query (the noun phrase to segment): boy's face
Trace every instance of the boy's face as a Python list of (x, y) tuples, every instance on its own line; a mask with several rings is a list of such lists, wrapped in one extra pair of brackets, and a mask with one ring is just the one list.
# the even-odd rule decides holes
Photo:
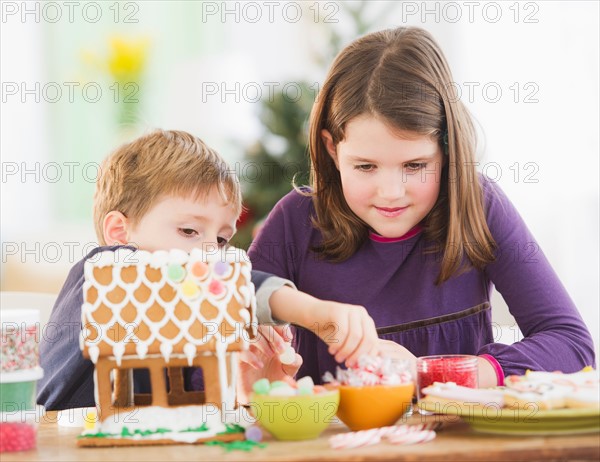
[(236, 222), (238, 217), (234, 205), (225, 202), (215, 187), (210, 192), (203, 198), (171, 196), (166, 196), (158, 201), (142, 218), (136, 225), (127, 229), (127, 242), (142, 250), (151, 251), (176, 249), (181, 249), (187, 252), (196, 247), (206, 251), (213, 251), (226, 245), (236, 231)]

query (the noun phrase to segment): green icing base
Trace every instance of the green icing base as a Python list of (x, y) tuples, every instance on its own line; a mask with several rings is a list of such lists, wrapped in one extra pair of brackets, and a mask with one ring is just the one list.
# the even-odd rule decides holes
[[(160, 434), (171, 433), (171, 430), (163, 428), (159, 428), (155, 430), (141, 430), (137, 429), (132, 432), (126, 427), (123, 428), (120, 434), (113, 434), (100, 432), (81, 435), (77, 438), (109, 438), (113, 437), (130, 438), (135, 437), (137, 434), (143, 437), (155, 434)], [(224, 432), (217, 433), (217, 435), (221, 435), (237, 433), (244, 433), (245, 428), (235, 423), (233, 424), (225, 424), (226, 428)], [(196, 432), (201, 433), (209, 431), (209, 427), (205, 422), (199, 427), (193, 428), (189, 428), (180, 432), (172, 432), (175, 433), (179, 433)], [(237, 448), (227, 448), (228, 451), (234, 449), (250, 451), (251, 447), (249, 447), (244, 449), (235, 447)]]
[(216, 433), (219, 435), (229, 434), (236, 433), (244, 433), (245, 431), (244, 427), (234, 423), (232, 424), (226, 423), (228, 424), (225, 424), (226, 428), (227, 429), (223, 432)]
[[(171, 433), (172, 430), (163, 428), (159, 428), (155, 430), (141, 430), (137, 429), (132, 432), (126, 427), (123, 428), (120, 434), (113, 434), (100, 432), (81, 435), (77, 438), (104, 438), (115, 437), (130, 438), (139, 435), (143, 437), (154, 434), (160, 434)], [(209, 431), (209, 428), (205, 422), (199, 427), (186, 429), (181, 431), (181, 433), (190, 432), (196, 432), (200, 433)], [(229, 431), (229, 425), (228, 427), (228, 431), (222, 433), (234, 433), (234, 431)], [(172, 433), (178, 433), (177, 431)]]
[(204, 443), (208, 446), (219, 446), (223, 448), (228, 452), (235, 450), (246, 451), (250, 451), (255, 447), (264, 448), (267, 446), (266, 443), (260, 443), (248, 440), (244, 440), (240, 441), (225, 442), (219, 441), (211, 441)]

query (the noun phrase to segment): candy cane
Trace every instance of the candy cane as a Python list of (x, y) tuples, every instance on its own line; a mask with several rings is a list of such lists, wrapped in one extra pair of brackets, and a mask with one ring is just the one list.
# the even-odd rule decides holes
[(330, 446), (335, 449), (340, 449), (344, 448), (347, 449), (378, 444), (386, 432), (381, 429), (373, 429), (369, 430), (366, 430), (344, 434), (339, 434), (330, 438)]
[(422, 424), (420, 425), (408, 425), (384, 427), (356, 432), (351, 432), (344, 434), (339, 434), (329, 438), (330, 446), (334, 449), (348, 449), (379, 444), (384, 436), (390, 443), (407, 445), (431, 441), (436, 435), (435, 431), (428, 429), (433, 426), (430, 424)]
[(396, 444), (407, 445), (420, 443), (424, 443), (433, 440), (437, 434), (433, 431), (429, 430), (424, 430), (426, 431), (409, 432), (402, 435), (391, 435), (386, 438), (391, 443)]

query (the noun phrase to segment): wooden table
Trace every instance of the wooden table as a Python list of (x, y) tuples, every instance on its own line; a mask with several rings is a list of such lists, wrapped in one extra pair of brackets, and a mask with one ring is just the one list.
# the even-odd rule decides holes
[(600, 460), (600, 433), (563, 436), (502, 436), (481, 434), (472, 431), (467, 424), (452, 416), (428, 416), (414, 415), (399, 423), (415, 424), (441, 421), (442, 425), (435, 440), (428, 443), (409, 446), (396, 446), (386, 443), (348, 450), (333, 450), (329, 448), (328, 437), (337, 433), (349, 431), (342, 423), (333, 423), (321, 437), (315, 440), (296, 442), (281, 442), (266, 438), (268, 446), (262, 449), (256, 447), (249, 452), (234, 451), (227, 453), (223, 448), (198, 445), (186, 445), (104, 448), (77, 448), (76, 437), (81, 431), (77, 428), (59, 427), (56, 423), (56, 413), (50, 412), (42, 420), (38, 432), (38, 446), (36, 450), (18, 453), (5, 453), (0, 456), (1, 462), (16, 461), (179, 461), (199, 460), (222, 461), (242, 460), (249, 461), (351, 460), (356, 461), (369, 460), (422, 461), (484, 460), (488, 461), (501, 460)]

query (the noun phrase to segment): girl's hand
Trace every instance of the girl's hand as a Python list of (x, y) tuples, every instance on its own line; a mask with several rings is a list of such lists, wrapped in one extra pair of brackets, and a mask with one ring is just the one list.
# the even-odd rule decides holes
[(411, 352), (401, 345), (393, 341), (390, 340), (378, 339), (378, 351), (380, 356), (392, 358), (392, 359), (407, 360), (409, 364), (409, 370), (413, 378), (413, 381), (416, 382), (416, 362), (417, 358)]
[(312, 325), (305, 325), (329, 345), (329, 354), (334, 355), (336, 361), (340, 363), (345, 362), (348, 367), (356, 364), (361, 355), (377, 355), (379, 341), (374, 322), (365, 308), (361, 306), (328, 301), (317, 300), (309, 309), (311, 313)]
[(269, 302), (273, 317), (305, 328), (313, 332), (328, 344), (330, 354), (334, 355), (336, 360), (341, 363), (345, 361), (348, 366), (354, 365), (362, 354), (376, 354), (378, 338), (374, 322), (365, 308), (361, 306), (322, 300), (292, 288), (284, 286), (272, 293)]
[(273, 326), (259, 325), (257, 336), (250, 344), (249, 349), (240, 353), (240, 378), (238, 382), (238, 402), (245, 404), (249, 402), (249, 398), (254, 382), (262, 378), (266, 378), (270, 381), (280, 380), (290, 382), (302, 364), (302, 358), (297, 353), (294, 363), (287, 365), (281, 363), (279, 357), (286, 349), (292, 338), (291, 329), (287, 326)]

